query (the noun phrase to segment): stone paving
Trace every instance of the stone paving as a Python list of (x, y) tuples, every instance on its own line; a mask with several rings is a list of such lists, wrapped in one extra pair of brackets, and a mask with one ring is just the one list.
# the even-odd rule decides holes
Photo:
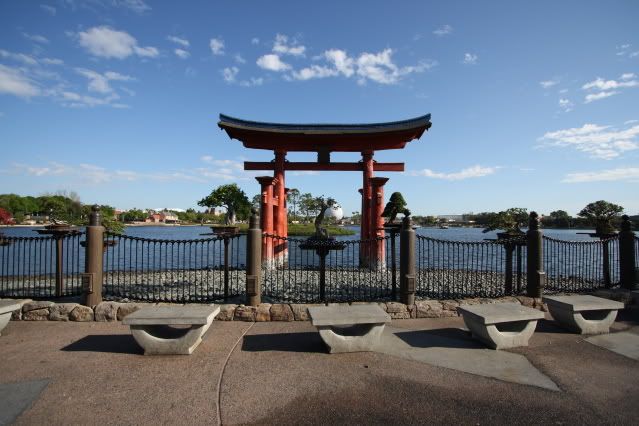
[[(189, 356), (144, 356), (125, 326), (117, 322), (10, 322), (0, 340), (0, 394), (7, 389), (23, 388), (19, 412), (14, 414), (15, 424), (291, 424), (364, 423), (369, 424), (446, 422), (483, 424), (508, 423), (631, 424), (639, 414), (636, 397), (639, 386), (639, 365), (636, 359), (605, 348), (619, 346), (619, 342), (591, 344), (586, 337), (565, 332), (548, 319), (540, 321), (528, 347), (502, 351), (487, 350), (464, 332), (462, 318), (412, 319), (391, 322), (379, 352), (330, 355), (310, 322), (214, 322), (197, 351)], [(639, 337), (639, 313), (622, 311), (609, 337), (622, 340), (632, 350)], [(0, 397), (0, 412), (7, 413), (8, 400)]]

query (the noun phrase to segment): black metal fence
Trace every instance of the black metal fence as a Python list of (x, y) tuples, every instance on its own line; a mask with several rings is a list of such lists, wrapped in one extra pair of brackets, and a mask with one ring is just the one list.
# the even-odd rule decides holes
[(79, 274), (84, 271), (84, 249), (80, 246), (85, 234), (78, 232), (60, 237), (51, 236), (37, 237), (14, 237), (4, 236), (0, 237), (0, 297), (51, 298), (56, 297), (78, 295), (83, 291)]
[[(262, 273), (262, 297), (270, 302), (296, 302), (301, 303), (394, 300), (397, 291), (398, 281), (399, 258), (397, 254), (398, 246), (390, 236), (369, 240), (342, 240), (326, 241), (288, 238), (264, 234), (265, 243), (274, 246), (287, 246), (288, 250), (272, 261), (265, 264)], [(373, 265), (362, 265), (361, 254), (369, 254), (374, 250), (379, 254)]]
[(518, 238), (490, 241), (478, 241), (474, 242), (442, 240), (418, 235), (416, 252), (416, 297), (425, 298), (448, 299), (470, 297), (495, 297), (522, 293), (526, 287), (526, 239)]
[(104, 279), (103, 293), (105, 297), (113, 297), (140, 300), (174, 302), (204, 302), (228, 299), (245, 293), (245, 273), (246, 239), (244, 235), (238, 235), (192, 240), (171, 240), (149, 239), (113, 234), (105, 234)]
[(620, 278), (619, 259), (619, 236), (597, 241), (565, 241), (543, 236), (544, 269), (546, 273), (546, 282), (545, 291), (549, 293), (558, 292), (584, 292), (602, 288), (608, 288), (619, 283)]

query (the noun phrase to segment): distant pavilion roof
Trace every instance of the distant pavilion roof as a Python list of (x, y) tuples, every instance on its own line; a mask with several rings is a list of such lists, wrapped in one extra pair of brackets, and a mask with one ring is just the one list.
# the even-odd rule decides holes
[(260, 122), (244, 120), (220, 114), (219, 127), (227, 132), (230, 138), (240, 140), (246, 148), (292, 151), (314, 151), (353, 152), (393, 149), (401, 149), (409, 142), (415, 139), (419, 139), (423, 133), (431, 127), (430, 114), (406, 120), (382, 123), (358, 124), (288, 124)]

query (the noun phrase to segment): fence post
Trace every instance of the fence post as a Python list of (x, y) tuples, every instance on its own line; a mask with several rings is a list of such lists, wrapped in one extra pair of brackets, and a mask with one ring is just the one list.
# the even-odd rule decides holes
[(85, 259), (85, 272), (82, 276), (83, 282), (83, 304), (87, 306), (93, 306), (99, 304), (102, 300), (103, 272), (104, 238), (105, 229), (101, 224), (101, 216), (99, 206), (94, 205), (90, 215), (89, 224), (86, 228)]
[(539, 221), (538, 214), (533, 211), (529, 217), (529, 228), (527, 232), (527, 296), (537, 298), (542, 297), (543, 289), (545, 285), (545, 273), (543, 269), (543, 255), (542, 232), (539, 228)]
[(400, 235), (400, 301), (406, 305), (410, 305), (414, 304), (415, 300), (415, 232), (411, 225), (410, 215), (406, 214), (403, 219)]
[(619, 233), (619, 249), (620, 277), (621, 287), (629, 290), (634, 289), (636, 285), (635, 280), (635, 257), (634, 253), (635, 241), (635, 235), (632, 231), (632, 225), (627, 215), (623, 215), (622, 218), (621, 230)]
[(260, 227), (258, 214), (256, 210), (252, 210), (252, 214), (250, 218), (247, 236), (246, 265), (246, 304), (252, 306), (258, 306), (261, 302), (261, 270), (262, 256), (261, 252), (262, 246), (262, 231)]

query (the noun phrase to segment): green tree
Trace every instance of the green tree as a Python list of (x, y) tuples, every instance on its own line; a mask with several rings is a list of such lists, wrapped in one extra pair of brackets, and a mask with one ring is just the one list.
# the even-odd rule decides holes
[(255, 194), (251, 200), (251, 205), (252, 209), (254, 209), (258, 211), (260, 211), (261, 205), (261, 194)]
[(122, 214), (122, 220), (125, 222), (140, 222), (145, 220), (147, 216), (145, 212), (141, 210), (136, 208), (132, 208)]
[(492, 217), (485, 229), (482, 231), (485, 233), (496, 230), (503, 230), (509, 234), (514, 235), (523, 234), (523, 232), (520, 228), (526, 225), (528, 220), (528, 216), (527, 209), (521, 208), (511, 208), (504, 211), (501, 211)]
[(388, 218), (388, 223), (393, 223), (398, 213), (406, 213), (406, 203), (401, 193), (399, 192), (394, 192), (391, 196), (383, 211), (382, 216)]
[(571, 223), (571, 216), (565, 211), (561, 210), (552, 211), (549, 215), (550, 223), (551, 226), (559, 228), (569, 228)]
[(299, 207), (300, 211), (305, 217), (307, 222), (309, 221), (309, 217), (315, 214), (315, 210), (316, 206), (313, 195), (309, 193), (305, 193), (300, 196), (299, 201)]
[(577, 215), (586, 219), (590, 224), (595, 226), (597, 234), (605, 235), (614, 233), (614, 227), (612, 223), (612, 220), (620, 216), (624, 209), (621, 206), (602, 200), (590, 203), (581, 210)]
[(226, 225), (235, 225), (237, 215), (247, 217), (250, 213), (250, 207), (251, 205), (247, 196), (236, 184), (229, 184), (220, 186), (212, 191), (209, 195), (198, 202), (198, 205), (211, 208), (218, 207), (225, 207), (227, 212), (226, 217)]
[(297, 212), (297, 205), (299, 201), (300, 196), (300, 192), (297, 188), (293, 188), (288, 191), (287, 196), (287, 203), (292, 204), (293, 206), (293, 220), (297, 219), (296, 218)]

